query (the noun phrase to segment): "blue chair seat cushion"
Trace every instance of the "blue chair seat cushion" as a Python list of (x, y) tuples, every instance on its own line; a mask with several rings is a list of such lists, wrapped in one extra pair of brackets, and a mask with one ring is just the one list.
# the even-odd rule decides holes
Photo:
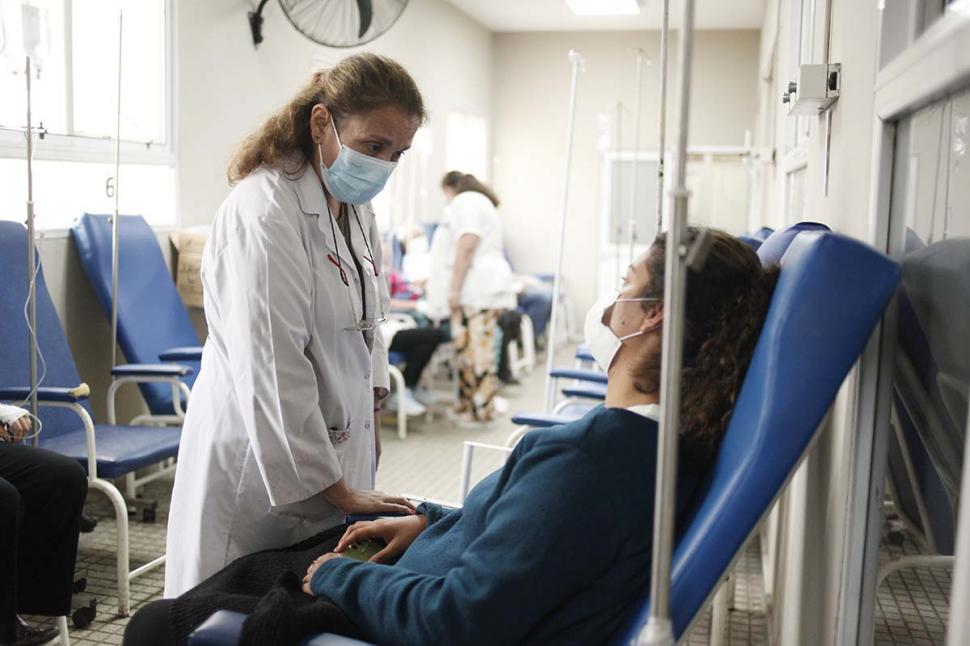
[[(177, 456), (181, 430), (175, 427), (130, 426), (120, 425), (99, 425), (95, 425), (95, 435), (98, 476), (102, 478), (118, 478), (138, 469), (157, 463), (165, 459)], [(78, 460), (86, 469), (87, 463), (87, 442), (84, 427), (48, 438), (41, 432), (40, 446)]]

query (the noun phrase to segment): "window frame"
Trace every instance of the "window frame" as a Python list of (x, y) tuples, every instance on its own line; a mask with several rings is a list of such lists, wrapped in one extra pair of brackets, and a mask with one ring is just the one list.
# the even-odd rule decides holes
[[(856, 443), (849, 483), (846, 546), (840, 599), (839, 644), (873, 643), (882, 514), (889, 443), (888, 427), (892, 397), (892, 387), (897, 319), (894, 307), (890, 307), (880, 327), (872, 337), (858, 364), (859, 376), (854, 395), (857, 426)], [(869, 240), (877, 248), (895, 258), (903, 257), (906, 223), (891, 216), (895, 146), (897, 123), (926, 106), (970, 87), (970, 13), (970, 0), (958, 0), (949, 5), (941, 16), (878, 71), (874, 91), (874, 132), (870, 181)], [(950, 629), (957, 621), (965, 632), (968, 628), (968, 617), (951, 612)], [(888, 33), (880, 26), (881, 42), (901, 35)], [(911, 25), (896, 21), (895, 29), (912, 29)], [(957, 582), (959, 559), (953, 577)]]
[[(132, 164), (168, 166), (175, 170), (173, 191), (178, 191), (177, 150), (177, 57), (176, 46), (177, 2), (173, 0), (162, 0), (165, 18), (164, 32), (165, 54), (165, 104), (164, 108), (165, 142), (124, 140), (120, 141), (120, 157), (122, 165)], [(114, 163), (116, 142), (113, 136), (100, 137), (70, 133), (45, 133), (43, 143), (36, 146), (37, 133), (35, 133), (34, 161), (49, 161), (105, 163)], [(71, 49), (73, 24), (71, 20), (73, 0), (62, 0), (64, 9), (65, 76), (64, 83), (67, 130), (73, 130), (73, 53)], [(22, 126), (0, 128), (0, 159), (25, 159), (27, 150), (25, 131)], [(153, 226), (158, 231), (176, 230), (182, 222), (177, 208), (171, 224)], [(62, 237), (67, 235), (67, 228), (49, 228), (40, 232), (46, 237)]]

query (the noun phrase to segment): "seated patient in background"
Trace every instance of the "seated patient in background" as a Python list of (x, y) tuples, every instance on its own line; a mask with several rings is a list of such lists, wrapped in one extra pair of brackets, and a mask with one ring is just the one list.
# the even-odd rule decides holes
[[(415, 516), (361, 522), (331, 530), (292, 548), (243, 557), (181, 598), (151, 603), (130, 621), (125, 644), (181, 643), (193, 628), (219, 606), (253, 613), (244, 629), (244, 640), (271, 633), (280, 644), (301, 638), (305, 631), (327, 629), (381, 644), (585, 644), (606, 642), (629, 621), (649, 585), (663, 319), (664, 247), (659, 237), (646, 254), (629, 267), (617, 298), (594, 305), (586, 320), (587, 343), (609, 378), (605, 404), (573, 423), (528, 433), (515, 448), (504, 467), (478, 484), (458, 511), (423, 503)], [(762, 326), (778, 271), (763, 269), (751, 248), (726, 233), (710, 230), (713, 246), (702, 270), (689, 272), (684, 334), (683, 403), (676, 516), (680, 520), (712, 464)], [(364, 544), (383, 547), (366, 562), (346, 558)], [(280, 570), (298, 571), (303, 578), (280, 576)]]

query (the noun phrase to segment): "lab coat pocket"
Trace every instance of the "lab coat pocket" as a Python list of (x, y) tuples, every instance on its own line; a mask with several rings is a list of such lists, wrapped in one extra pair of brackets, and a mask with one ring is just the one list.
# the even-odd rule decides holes
[(351, 433), (351, 423), (348, 418), (343, 425), (331, 423), (328, 417), (328, 432), (332, 445), (336, 448), (340, 446), (350, 439)]

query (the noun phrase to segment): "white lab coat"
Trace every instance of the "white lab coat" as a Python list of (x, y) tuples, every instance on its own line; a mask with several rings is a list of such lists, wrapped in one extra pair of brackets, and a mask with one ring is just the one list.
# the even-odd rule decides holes
[[(173, 597), (185, 592), (238, 557), (260, 550), (288, 546), (342, 521), (342, 513), (327, 503), (321, 492), (342, 477), (351, 488), (373, 489), (376, 466), (373, 409), (373, 387), (388, 388), (387, 350), (383, 334), (345, 329), (361, 318), (360, 280), (364, 281), (368, 318), (376, 318), (380, 298), (387, 313), (390, 300), (384, 279), (375, 276), (361, 231), (366, 232), (376, 267), (381, 268), (381, 246), (371, 206), (357, 206), (362, 230), (349, 212), (352, 244), (365, 276), (359, 276), (338, 226), (333, 237), (321, 182), (309, 167), (297, 180), (276, 169), (261, 169), (239, 182), (219, 209), (201, 262), (205, 309), (209, 332), (183, 428), (168, 525), (165, 597)], [(339, 256), (351, 286), (346, 286), (328, 256)]]

